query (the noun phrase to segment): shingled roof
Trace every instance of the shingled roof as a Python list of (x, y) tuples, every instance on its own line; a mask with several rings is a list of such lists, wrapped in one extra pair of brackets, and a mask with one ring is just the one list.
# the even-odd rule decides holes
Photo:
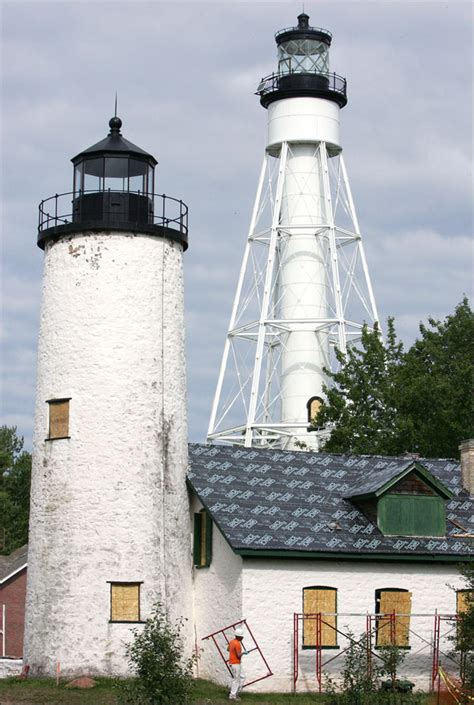
[(27, 560), (28, 546), (25, 545), (13, 551), (10, 555), (4, 556), (0, 556), (0, 585), (10, 577), (26, 566)]
[(317, 453), (267, 450), (230, 446), (190, 444), (188, 483), (206, 508), (234, 551), (242, 555), (281, 555), (307, 557), (318, 554), (327, 557), (391, 558), (451, 560), (474, 560), (474, 544), (472, 538), (461, 536), (465, 533), (472, 537), (474, 530), (474, 500), (462, 489), (459, 463), (453, 460), (417, 458), (416, 463), (422, 466), (453, 494), (453, 498), (446, 503), (447, 537), (418, 537), (386, 536), (347, 498), (361, 490), (379, 486), (397, 476), (413, 462), (406, 458), (374, 456), (355, 456)]

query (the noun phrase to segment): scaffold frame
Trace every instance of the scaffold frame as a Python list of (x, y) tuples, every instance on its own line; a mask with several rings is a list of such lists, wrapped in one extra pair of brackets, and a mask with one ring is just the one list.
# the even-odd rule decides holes
[[(372, 673), (373, 665), (373, 659), (382, 660), (380, 655), (375, 651), (374, 640), (381, 629), (390, 628), (390, 643), (396, 644), (397, 628), (400, 619), (423, 617), (433, 619), (432, 637), (430, 642), (414, 630), (411, 626), (403, 625), (407, 632), (424, 643), (422, 647), (414, 654), (418, 655), (423, 649), (430, 647), (432, 656), (431, 660), (430, 691), (434, 692), (439, 685), (442, 659), (455, 665), (462, 675), (462, 659), (459, 661), (449, 654), (441, 650), (440, 645), (441, 639), (445, 639), (456, 629), (458, 616), (451, 614), (442, 614), (437, 612), (433, 613), (308, 613), (302, 613), (294, 612), (293, 617), (293, 692), (296, 692), (299, 675), (299, 660), (300, 636), (303, 632), (303, 626), (308, 620), (315, 622), (314, 630), (315, 640), (314, 648), (315, 652), (315, 675), (318, 691), (322, 693), (323, 668), (343, 656), (353, 644), (364, 643), (367, 655), (367, 667), (368, 673)], [(322, 629), (323, 625), (329, 628), (349, 641), (349, 645), (323, 661)], [(357, 617), (365, 618), (365, 630), (363, 636), (358, 639), (353, 637), (348, 631), (343, 631), (330, 622), (330, 618)], [(442, 632), (442, 623), (450, 623), (449, 629)]]
[(202, 641), (211, 639), (214, 644), (230, 675), (233, 676), (225, 654), (222, 651), (216, 638), (221, 633), (228, 645), (229, 641), (230, 641), (226, 632), (231, 630), (235, 630), (238, 626), (244, 626), (247, 630), (253, 642), (254, 646), (250, 649), (246, 649), (246, 655), (255, 651), (258, 652), (267, 670), (265, 675), (243, 684), (243, 688), (247, 687), (255, 683), (265, 679), (273, 675), (270, 667), (262, 652), (262, 651), (246, 619), (242, 619), (226, 626), (214, 632), (202, 637)]

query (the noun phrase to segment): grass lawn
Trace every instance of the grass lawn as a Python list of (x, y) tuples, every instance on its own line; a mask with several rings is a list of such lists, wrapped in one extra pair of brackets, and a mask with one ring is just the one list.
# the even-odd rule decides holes
[[(65, 683), (60, 683), (58, 688), (54, 679), (36, 679), (22, 680), (11, 678), (0, 680), (0, 705), (117, 705), (116, 685), (117, 681), (110, 679), (98, 678), (96, 687), (92, 689), (70, 689), (65, 687)], [(314, 694), (261, 694), (249, 693), (244, 690), (242, 697), (242, 703), (265, 705), (324, 705), (325, 697)], [(190, 702), (194, 705), (228, 705), (228, 697), (226, 689), (203, 680), (196, 680), (195, 688)]]

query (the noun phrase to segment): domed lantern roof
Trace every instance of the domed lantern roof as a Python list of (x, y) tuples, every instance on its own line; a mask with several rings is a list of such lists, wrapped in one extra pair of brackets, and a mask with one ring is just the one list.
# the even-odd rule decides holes
[(95, 156), (109, 154), (113, 156), (117, 155), (121, 156), (125, 153), (135, 156), (141, 159), (145, 159), (151, 162), (155, 167), (158, 162), (153, 156), (123, 137), (120, 131), (122, 125), (122, 121), (119, 117), (115, 116), (110, 119), (109, 123), (110, 131), (107, 137), (86, 149), (71, 159), (74, 165), (83, 159)]
[(109, 122), (110, 131), (107, 137), (78, 154), (71, 160), (74, 165), (74, 193), (93, 191), (126, 191), (144, 194), (152, 194), (154, 190), (154, 168), (158, 162), (153, 156), (123, 137), (121, 133), (122, 121), (115, 115)]

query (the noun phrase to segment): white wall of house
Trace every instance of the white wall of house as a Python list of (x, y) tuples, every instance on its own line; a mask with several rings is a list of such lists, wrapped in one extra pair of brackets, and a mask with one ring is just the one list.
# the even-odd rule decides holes
[[(229, 683), (229, 678), (227, 670), (212, 640), (201, 641), (203, 637), (242, 619), (242, 559), (233, 552), (215, 524), (213, 524), (212, 561), (208, 568), (193, 568), (194, 624), (196, 643), (200, 656), (196, 671), (199, 676), (220, 683)], [(202, 509), (202, 504), (194, 497), (191, 502), (191, 517)], [(220, 645), (225, 649), (225, 643), (222, 637), (218, 637)]]
[[(410, 627), (417, 635), (410, 633), (410, 649), (399, 674), (415, 682), (417, 687), (426, 690), (429, 685), (432, 653), (431, 648), (435, 611), (453, 615), (456, 611), (456, 595), (453, 588), (460, 589), (464, 586), (454, 563), (450, 565), (403, 562), (381, 562), (280, 559), (243, 559), (242, 582), (242, 614), (246, 617), (275, 676), (259, 682), (251, 688), (260, 691), (289, 691), (292, 687), (293, 659), (293, 612), (302, 612), (302, 592), (304, 587), (317, 586), (335, 587), (338, 591), (337, 601), (339, 617), (337, 626), (342, 631), (351, 630), (356, 636), (365, 630), (365, 613), (375, 611), (375, 590), (383, 588), (400, 588), (412, 592), (412, 613), (429, 614), (429, 617), (412, 617)], [(301, 649), (301, 635), (299, 648), (300, 672), (297, 690), (315, 689), (315, 650)], [(248, 680), (264, 674), (266, 668), (252, 654), (244, 664)], [(344, 661), (342, 656), (325, 670), (334, 677), (341, 669)], [(339, 651), (324, 650), (323, 663)], [(343, 637), (338, 637), (338, 645), (343, 649), (349, 644)], [(361, 613), (363, 616), (343, 616), (344, 613)], [(444, 639), (443, 650), (449, 652), (450, 646)], [(443, 632), (450, 628), (444, 624)]]

